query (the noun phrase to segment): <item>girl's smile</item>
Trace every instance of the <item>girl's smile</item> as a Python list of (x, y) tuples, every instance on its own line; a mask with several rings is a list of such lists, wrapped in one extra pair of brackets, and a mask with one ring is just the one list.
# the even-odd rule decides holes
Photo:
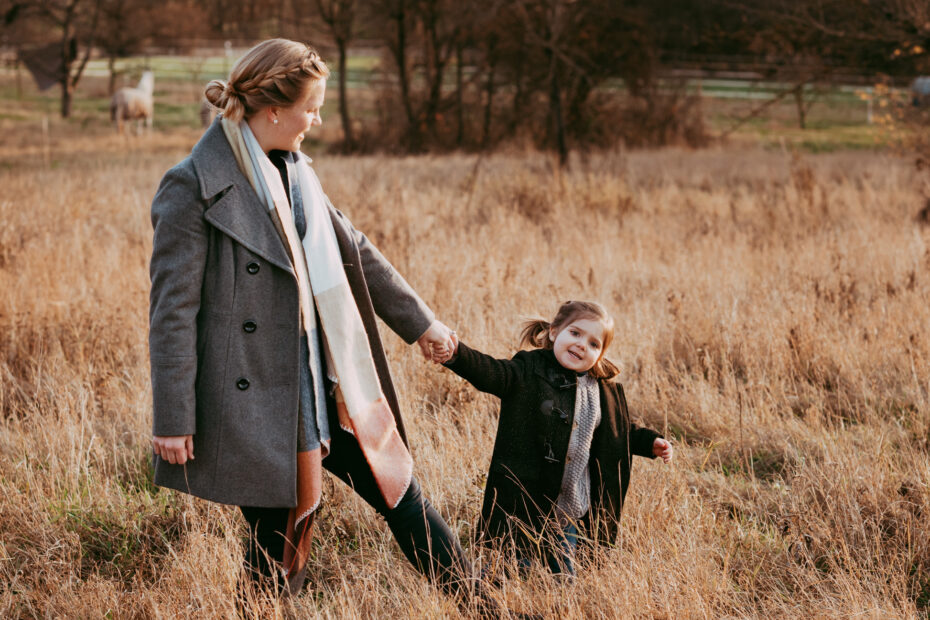
[(560, 329), (550, 328), (549, 336), (553, 343), (553, 351), (558, 362), (567, 369), (580, 373), (586, 372), (594, 366), (602, 355), (605, 327), (601, 321), (593, 319), (576, 319)]

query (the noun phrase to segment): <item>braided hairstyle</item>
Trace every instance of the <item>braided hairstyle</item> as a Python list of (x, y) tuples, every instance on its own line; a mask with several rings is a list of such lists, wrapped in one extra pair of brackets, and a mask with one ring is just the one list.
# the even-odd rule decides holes
[(604, 327), (604, 336), (601, 356), (589, 372), (596, 378), (610, 379), (620, 374), (620, 369), (603, 355), (612, 341), (614, 333), (614, 322), (603, 306), (596, 302), (575, 300), (566, 302), (561, 305), (554, 319), (550, 322), (543, 319), (533, 319), (525, 322), (521, 332), (520, 343), (521, 348), (527, 347), (553, 349), (553, 342), (550, 338), (550, 328), (555, 328), (557, 332), (577, 319), (588, 319), (601, 322)]
[(251, 48), (232, 68), (228, 81), (213, 80), (208, 83), (204, 92), (206, 100), (227, 119), (234, 122), (250, 117), (263, 108), (270, 106), (288, 107), (298, 102), (313, 84), (329, 77), (329, 69), (315, 50), (308, 45), (286, 39), (276, 38), (264, 41)]

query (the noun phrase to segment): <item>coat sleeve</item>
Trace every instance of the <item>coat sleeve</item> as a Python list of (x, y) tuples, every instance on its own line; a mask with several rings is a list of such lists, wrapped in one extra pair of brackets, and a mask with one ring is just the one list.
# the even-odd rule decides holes
[[(656, 438), (662, 438), (662, 435), (651, 429), (639, 426), (631, 421), (630, 426), (630, 438), (629, 440), (630, 450), (632, 454), (647, 458), (655, 458), (653, 451), (653, 444)], [(629, 416), (629, 412), (624, 391), (621, 385), (617, 384), (617, 388), (623, 408)]]
[(497, 359), (467, 346), (460, 342), (455, 356), (443, 365), (469, 382), (479, 390), (503, 398), (520, 384), (526, 368), (526, 357), (525, 352), (520, 352), (510, 360)]
[(333, 206), (327, 196), (326, 201), (328, 206), (345, 224), (356, 241), (361, 258), (361, 265), (376, 314), (396, 333), (408, 344), (415, 343), (435, 319), (435, 314), (377, 248), (363, 233), (355, 228), (346, 216)]
[(199, 185), (193, 171), (182, 163), (166, 173), (153, 201), (151, 215), (154, 232), (150, 275), (151, 279), (149, 343), (153, 399), (153, 434), (161, 436), (187, 435), (196, 433), (195, 416), (196, 409), (195, 386), (197, 371), (197, 316), (200, 309), (201, 293), (207, 249), (207, 233), (202, 204), (199, 198)]

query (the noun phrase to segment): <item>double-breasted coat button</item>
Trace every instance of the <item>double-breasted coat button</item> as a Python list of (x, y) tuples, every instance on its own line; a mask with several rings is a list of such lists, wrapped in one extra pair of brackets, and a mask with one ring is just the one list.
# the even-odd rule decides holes
[(257, 323), (253, 320), (250, 319), (245, 321), (242, 325), (243, 330), (247, 333), (254, 333), (257, 328)]
[(260, 269), (260, 265), (256, 262), (255, 263), (254, 261), (247, 264), (247, 270), (249, 274), (254, 274), (258, 273)]
[(236, 383), (237, 388), (244, 391), (245, 390), (249, 388), (250, 382), (245, 378), (239, 378)]

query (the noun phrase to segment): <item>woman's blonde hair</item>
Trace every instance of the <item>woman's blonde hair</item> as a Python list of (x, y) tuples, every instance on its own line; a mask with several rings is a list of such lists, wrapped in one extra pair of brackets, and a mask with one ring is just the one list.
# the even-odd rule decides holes
[(223, 117), (231, 121), (238, 121), (251, 116), (261, 109), (270, 106), (288, 107), (300, 101), (313, 83), (327, 78), (329, 74), (328, 68), (319, 55), (313, 48), (305, 44), (286, 39), (277, 38), (264, 41), (251, 48), (232, 68), (228, 81), (213, 80), (208, 83), (204, 93), (207, 101), (221, 112)]
[(558, 331), (572, 322), (581, 319), (589, 319), (601, 322), (604, 327), (604, 335), (600, 357), (590, 371), (595, 378), (611, 379), (620, 373), (620, 369), (603, 355), (612, 341), (614, 333), (614, 322), (603, 306), (596, 302), (575, 300), (564, 302), (551, 322), (540, 319), (534, 319), (526, 322), (521, 332), (520, 347), (528, 347), (552, 349), (554, 343), (549, 337), (550, 328), (554, 328)]

